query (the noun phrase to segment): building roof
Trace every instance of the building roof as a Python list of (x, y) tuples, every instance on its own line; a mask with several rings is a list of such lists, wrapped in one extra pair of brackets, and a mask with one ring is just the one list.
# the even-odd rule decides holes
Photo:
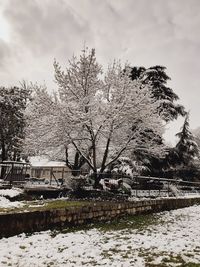
[(42, 156), (34, 156), (36, 157), (31, 157), (30, 159), (30, 163), (32, 167), (66, 167), (66, 163), (62, 161), (52, 161), (47, 158), (48, 157)]

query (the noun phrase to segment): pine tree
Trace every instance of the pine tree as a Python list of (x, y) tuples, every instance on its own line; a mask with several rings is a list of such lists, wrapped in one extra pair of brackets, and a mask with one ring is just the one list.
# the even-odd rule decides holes
[[(143, 67), (132, 67), (130, 71), (130, 76), (132, 80), (140, 80), (144, 84), (150, 84), (151, 96), (158, 104), (158, 112), (163, 121), (168, 122), (175, 120), (179, 115), (183, 116), (187, 115), (183, 106), (176, 103), (179, 98), (167, 84), (170, 78), (166, 73), (166, 68), (162, 66), (154, 66), (147, 69)], [(162, 173), (163, 161), (167, 161), (168, 156), (166, 153), (166, 160), (157, 156), (156, 154), (150, 154), (144, 150), (135, 151), (133, 157), (142, 162), (151, 170), (152, 175)], [(160, 146), (163, 142), (162, 136), (158, 136), (153, 131), (149, 137), (150, 138), (154, 138), (155, 142), (155, 147)], [(150, 135), (149, 134), (148, 128), (146, 134)], [(171, 152), (169, 156), (171, 159)]]
[(179, 140), (175, 148), (175, 151), (178, 157), (178, 163), (186, 166), (190, 164), (194, 161), (195, 158), (199, 157), (199, 149), (197, 143), (195, 142), (195, 138), (193, 134), (191, 132), (189, 128), (189, 114), (187, 114), (181, 131), (175, 135), (179, 138)]
[(171, 88), (167, 86), (167, 82), (171, 79), (170, 78), (166, 73), (166, 68), (162, 66), (154, 66), (147, 69), (143, 67), (135, 67), (131, 68), (131, 74), (130, 76), (132, 80), (136, 80), (137, 79), (141, 80), (143, 84), (151, 84), (151, 90), (152, 96), (155, 100), (159, 101), (158, 111), (163, 120), (167, 122), (171, 121), (175, 119), (180, 115), (185, 117), (186, 113), (185, 110), (183, 106), (176, 103), (177, 100), (179, 100), (179, 97), (175, 94)]
[(200, 127), (197, 128), (191, 132), (194, 134), (195, 138), (195, 140), (200, 150)]

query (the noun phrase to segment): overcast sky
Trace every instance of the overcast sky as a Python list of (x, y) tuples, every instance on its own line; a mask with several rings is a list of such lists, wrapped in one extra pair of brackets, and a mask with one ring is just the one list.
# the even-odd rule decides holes
[[(89, 48), (95, 47), (98, 61), (104, 66), (109, 62), (116, 58), (124, 62), (128, 61), (132, 65), (149, 67), (155, 65), (162, 65), (167, 67), (167, 73), (172, 79), (169, 84), (180, 97), (180, 101), (190, 112), (190, 124), (192, 129), (200, 126), (199, 109), (200, 99), (200, 0), (0, 0), (0, 84), (5, 86), (16, 85), (22, 80), (44, 83), (51, 89), (55, 88), (52, 63), (55, 57), (62, 65), (67, 64), (67, 60), (74, 54), (78, 55), (85, 42)], [(173, 142), (173, 137), (182, 124), (182, 119), (172, 124), (166, 135), (168, 140)]]

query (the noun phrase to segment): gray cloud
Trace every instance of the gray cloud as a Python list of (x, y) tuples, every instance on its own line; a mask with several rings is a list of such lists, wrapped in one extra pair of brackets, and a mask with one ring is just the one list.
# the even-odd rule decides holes
[(8, 59), (10, 58), (11, 54), (11, 50), (9, 46), (2, 40), (0, 38), (0, 68), (3, 72), (4, 71), (8, 68), (8, 62), (9, 64)]
[(21, 43), (24, 49), (30, 49), (35, 55), (48, 54), (60, 49), (64, 46), (71, 49), (74, 47), (74, 43), (78, 42), (82, 39), (90, 39), (89, 30), (89, 26), (87, 22), (77, 17), (75, 13), (68, 5), (66, 1), (44, 1), (28, 0), (24, 1), (18, 0), (14, 0), (10, 2), (16, 8), (12, 8), (11, 5), (7, 5), (4, 13), (12, 29), (13, 36), (15, 37), (17, 42)]
[(83, 0), (14, 0), (3, 1), (4, 17), (10, 29), (10, 38), (8, 42), (0, 40), (0, 54), (1, 58), (0, 69), (0, 78), (3, 83), (14, 83), (22, 79), (37, 81), (45, 81), (49, 87), (54, 87), (53, 81), (53, 70), (52, 66), (53, 58), (57, 58), (63, 65), (74, 53), (78, 55), (85, 41), (89, 47), (96, 47), (97, 57), (104, 66), (115, 58), (119, 58), (123, 61), (128, 61), (134, 65), (142, 65), (147, 67), (158, 64), (167, 66), (169, 74), (172, 78), (171, 85), (178, 94), (182, 101), (191, 112), (191, 120), (192, 128), (200, 124), (198, 113), (199, 104), (196, 95), (200, 96), (199, 90), (200, 82), (198, 78), (200, 71), (199, 53), (200, 0), (139, 0)]

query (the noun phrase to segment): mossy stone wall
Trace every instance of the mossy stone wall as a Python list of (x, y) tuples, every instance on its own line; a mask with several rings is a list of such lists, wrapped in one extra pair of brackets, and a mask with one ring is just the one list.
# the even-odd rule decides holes
[(26, 233), (30, 233), (43, 230), (52, 229), (58, 227), (65, 227), (84, 224), (97, 222), (101, 222), (110, 220), (128, 215), (133, 215), (157, 212), (161, 211), (174, 209), (186, 207), (196, 204), (200, 204), (200, 198), (176, 198), (152, 200), (139, 201), (131, 202), (91, 202), (81, 206), (53, 209), (19, 213), (0, 214), (0, 237), (6, 237), (11, 236), (25, 232)]

